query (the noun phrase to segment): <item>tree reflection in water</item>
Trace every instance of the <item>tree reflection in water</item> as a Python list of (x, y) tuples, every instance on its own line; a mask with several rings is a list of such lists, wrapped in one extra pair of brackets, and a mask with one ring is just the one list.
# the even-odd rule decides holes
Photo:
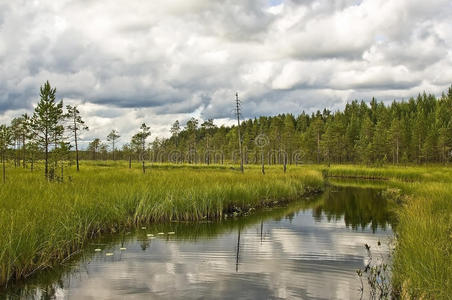
[[(264, 235), (264, 226), (271, 229), (275, 222), (284, 221), (292, 223), (299, 214), (312, 214), (314, 221), (323, 223), (343, 220), (345, 226), (355, 231), (369, 227), (374, 232), (379, 228), (384, 230), (390, 226), (394, 228), (394, 216), (392, 212), (395, 205), (393, 201), (384, 197), (383, 189), (332, 186), (321, 195), (293, 202), (284, 207), (263, 210), (246, 217), (231, 218), (220, 221), (209, 221), (194, 223), (174, 222), (163, 224), (147, 225), (146, 229), (139, 227), (131, 232), (105, 236), (93, 241), (80, 255), (76, 256), (66, 264), (38, 274), (23, 283), (17, 283), (11, 286), (5, 291), (0, 291), (0, 298), (14, 299), (18, 297), (29, 298), (52, 299), (57, 291), (70, 288), (72, 282), (76, 282), (79, 274), (90, 262), (95, 257), (94, 248), (101, 248), (105, 250), (128, 246), (138, 243), (140, 249), (144, 252), (154, 251), (151, 246), (151, 240), (147, 235), (148, 233), (169, 232), (177, 232), (174, 236), (167, 235), (156, 236), (157, 241), (163, 240), (180, 243), (187, 241), (198, 243), (201, 248), (204, 242), (230, 234), (235, 235), (235, 245), (229, 245), (235, 253), (235, 272), (247, 272), (245, 267), (241, 271), (239, 267), (248, 263), (249, 256), (241, 253), (245, 250), (243, 242), (247, 242), (247, 247), (255, 247), (246, 239), (247, 229), (256, 227), (256, 242), (261, 245), (267, 241)], [(106, 258), (104, 264), (112, 261)], [(113, 259), (124, 259), (120, 256)], [(272, 243), (271, 235), (268, 242)]]

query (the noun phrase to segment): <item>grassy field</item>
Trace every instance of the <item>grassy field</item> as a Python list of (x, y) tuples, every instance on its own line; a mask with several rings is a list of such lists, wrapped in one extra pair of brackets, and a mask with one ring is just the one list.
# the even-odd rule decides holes
[(33, 173), (26, 169), (9, 167), (6, 184), (1, 186), (0, 195), (0, 284), (4, 285), (11, 280), (23, 279), (38, 271), (49, 267), (66, 259), (86, 244), (88, 239), (102, 232), (115, 232), (125, 227), (147, 222), (178, 220), (199, 220), (207, 218), (220, 218), (225, 214), (243, 214), (254, 208), (276, 205), (275, 201), (284, 202), (299, 198), (304, 194), (321, 190), (324, 183), (319, 172), (293, 170), (284, 175), (281, 168), (269, 169), (268, 175), (262, 176), (258, 168), (248, 169), (244, 175), (233, 169), (216, 166), (210, 168), (162, 165), (147, 170), (146, 174), (142, 174), (138, 164), (131, 169), (127, 169), (127, 163), (84, 163), (80, 173), (76, 173), (72, 168), (66, 171), (66, 177), (63, 183), (49, 183), (44, 179), (43, 172), (37, 170)]
[[(68, 258), (84, 246), (90, 238), (104, 232), (113, 232), (142, 223), (176, 220), (196, 220), (220, 218), (227, 214), (246, 214), (250, 209), (273, 205), (299, 198), (306, 193), (321, 190), (325, 182), (323, 175), (335, 177), (385, 179), (377, 185), (401, 191), (398, 195), (402, 204), (397, 211), (396, 245), (393, 264), (393, 285), (403, 298), (447, 299), (452, 290), (452, 169), (440, 166), (416, 167), (393, 167), (370, 168), (362, 166), (336, 165), (329, 168), (317, 165), (290, 167), (285, 175), (280, 165), (267, 167), (265, 176), (261, 175), (259, 166), (248, 166), (244, 175), (236, 167), (217, 165), (205, 166), (157, 164), (150, 167), (144, 175), (137, 163), (129, 170), (126, 162), (83, 162), (81, 172), (76, 173), (73, 168), (67, 168), (64, 183), (45, 182), (41, 169), (34, 172), (9, 166), (7, 183), (0, 189), (0, 285), (12, 280), (26, 278), (35, 272), (52, 266)], [(361, 185), (376, 184), (369, 181), (355, 183)]]

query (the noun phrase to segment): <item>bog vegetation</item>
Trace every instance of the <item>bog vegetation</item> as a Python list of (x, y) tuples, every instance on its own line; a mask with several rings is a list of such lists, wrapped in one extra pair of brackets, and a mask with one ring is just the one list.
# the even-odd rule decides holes
[[(452, 87), (440, 97), (424, 94), (404, 102), (394, 102), (388, 106), (373, 99), (370, 104), (354, 101), (346, 105), (344, 111), (332, 112), (326, 110), (309, 115), (304, 112), (297, 116), (290, 114), (241, 121), (238, 97), (236, 102), (237, 126), (216, 126), (211, 119), (201, 123), (196, 119), (190, 119), (183, 128), (177, 120), (171, 128), (171, 137), (166, 139), (156, 138), (150, 143), (151, 128), (143, 123), (130, 141), (121, 140), (120, 132), (112, 128), (105, 142), (98, 138), (92, 140), (87, 149), (80, 150), (80, 138), (88, 128), (76, 106), (65, 106), (56, 100), (56, 90), (47, 82), (40, 89), (40, 100), (32, 115), (25, 114), (0, 127), (0, 148), (3, 184), (0, 190), (0, 286), (14, 279), (22, 279), (67, 259), (87, 243), (88, 239), (103, 232), (114, 232), (122, 228), (142, 223), (166, 220), (198, 220), (246, 213), (253, 209), (299, 198), (302, 194), (321, 190), (326, 178), (333, 176), (359, 178), (385, 179), (385, 186), (390, 187), (399, 203), (396, 233), (397, 241), (394, 258), (392, 280), (394, 290), (400, 295), (409, 298), (447, 299), (452, 288), (452, 172), (446, 165), (451, 161), (452, 141)], [(245, 174), (240, 174), (242, 161)], [(352, 162), (359, 165), (343, 165)]]
[[(5, 284), (8, 280), (26, 278), (37, 271), (51, 266), (66, 259), (85, 245), (87, 240), (103, 232), (115, 232), (122, 228), (149, 222), (177, 220), (205, 220), (245, 214), (259, 207), (271, 206), (299, 198), (305, 193), (311, 193), (322, 189), (323, 181), (320, 173), (315, 171), (300, 172), (290, 171), (282, 177), (282, 170), (275, 170), (263, 178), (258, 169), (249, 170), (243, 177), (238, 171), (222, 168), (194, 168), (181, 166), (174, 168), (167, 166), (154, 167), (151, 171), (141, 175), (141, 165), (134, 164), (130, 170), (126, 163), (120, 162), (103, 166), (95, 163), (85, 162), (79, 173), (73, 166), (69, 171), (65, 181), (58, 183), (45, 181), (42, 177), (21, 168), (12, 168), (10, 178), (0, 191), (0, 283)], [(46, 168), (43, 162), (40, 169)]]

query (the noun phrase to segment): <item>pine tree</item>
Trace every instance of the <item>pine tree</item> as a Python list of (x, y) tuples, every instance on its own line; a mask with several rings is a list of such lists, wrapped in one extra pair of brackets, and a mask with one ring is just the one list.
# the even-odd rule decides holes
[(197, 161), (197, 153), (196, 149), (197, 145), (197, 135), (198, 125), (199, 121), (195, 118), (192, 117), (191, 119), (187, 121), (185, 129), (187, 133), (188, 137), (188, 144), (189, 148), (188, 149), (188, 157), (189, 163), (196, 163)]
[(391, 142), (393, 157), (393, 163), (395, 164), (399, 164), (400, 145), (401, 143), (401, 134), (402, 136), (400, 121), (396, 118), (392, 121), (390, 129), (390, 134), (389, 132)]
[(22, 150), (22, 165), (24, 169), (26, 166), (26, 144), (28, 140), (32, 136), (30, 135), (31, 127), (31, 122), (30, 118), (28, 114), (24, 114), (17, 118), (14, 118), (11, 122), (11, 127), (13, 134), (13, 138), (15, 141), (16, 149), (15, 162), (20, 165), (20, 150)]
[(127, 158), (129, 162), (129, 169), (131, 168), (132, 160), (133, 149), (132, 148), (130, 144), (124, 144), (122, 148), (122, 152)]
[(357, 150), (358, 155), (362, 163), (368, 164), (373, 161), (374, 156), (373, 145), (372, 145), (374, 130), (374, 126), (372, 122), (368, 116), (366, 116), (363, 121), (360, 133), (360, 137), (356, 144)]
[(80, 132), (81, 131), (85, 131), (89, 130), (88, 126), (86, 126), (84, 121), (82, 119), (79, 111), (77, 107), (78, 106), (72, 106), (68, 105), (66, 106), (67, 112), (65, 116), (68, 120), (68, 124), (67, 129), (73, 134), (75, 147), (76, 157), (76, 167), (77, 173), (79, 170), (79, 152), (78, 143)]
[(296, 137), (295, 124), (295, 119), (292, 114), (286, 114), (284, 120), (284, 127), (283, 140), (284, 154), (285, 160), (289, 162), (291, 165), (292, 161), (292, 155), (294, 151), (294, 148), (296, 148), (296, 142), (295, 135)]
[(211, 155), (210, 151), (211, 145), (209, 145), (209, 139), (211, 138), (212, 134), (212, 132), (215, 128), (216, 127), (213, 122), (213, 119), (208, 119), (208, 120), (204, 122), (201, 124), (201, 128), (204, 132), (205, 146), (205, 161), (209, 166), (211, 159)]
[(6, 183), (6, 153), (10, 146), (12, 142), (13, 136), (11, 129), (5, 125), (0, 125), (0, 151), (2, 163), (3, 175), (3, 183)]
[(139, 157), (142, 162), (142, 168), (144, 174), (145, 172), (145, 162), (144, 162), (146, 150), (146, 142), (147, 138), (149, 138), (151, 134), (150, 129), (144, 122), (140, 127), (140, 131), (132, 137), (132, 139), (131, 143), (133, 146), (137, 151), (139, 155)]
[(99, 152), (100, 148), (101, 142), (99, 138), (95, 138), (93, 141), (88, 144), (88, 151), (92, 152), (93, 161), (94, 160), (98, 159), (97, 158), (96, 154)]
[(120, 136), (117, 130), (113, 130), (108, 134), (107, 138), (107, 142), (108, 141), (112, 143), (112, 152), (113, 160), (115, 160), (115, 143)]
[(49, 147), (53, 144), (55, 144), (64, 131), (63, 125), (61, 124), (64, 118), (63, 111), (63, 100), (58, 103), (55, 100), (56, 89), (51, 87), (48, 81), (40, 88), (40, 100), (33, 114), (31, 126), (37, 143), (44, 149), (45, 155), (45, 175), (48, 179), (49, 169), (48, 165), (49, 159)]

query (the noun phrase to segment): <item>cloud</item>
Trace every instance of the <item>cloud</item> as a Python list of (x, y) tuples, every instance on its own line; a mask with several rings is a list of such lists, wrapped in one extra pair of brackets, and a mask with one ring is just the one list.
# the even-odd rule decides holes
[(312, 111), (325, 108), (338, 109), (349, 100), (376, 97), (383, 100), (402, 99), (422, 91), (439, 93), (452, 83), (452, 25), (449, 19), (452, 12), (452, 4), (446, 0), (422, 1), (344, 0), (340, 1), (318, 0), (249, 0), (243, 1), (171, 0), (163, 2), (124, 1), (43, 0), (4, 2), (0, 4), (0, 121), (7, 122), (10, 117), (32, 109), (38, 100), (39, 86), (48, 80), (56, 87), (58, 97), (80, 105), (92, 130), (87, 137), (104, 137), (113, 125), (126, 137), (130, 137), (140, 122), (146, 120), (154, 129), (154, 135), (168, 135), (168, 130), (174, 119), (187, 120), (192, 116), (223, 119), (225, 123), (230, 119), (235, 92), (240, 92), (245, 117), (291, 112)]

